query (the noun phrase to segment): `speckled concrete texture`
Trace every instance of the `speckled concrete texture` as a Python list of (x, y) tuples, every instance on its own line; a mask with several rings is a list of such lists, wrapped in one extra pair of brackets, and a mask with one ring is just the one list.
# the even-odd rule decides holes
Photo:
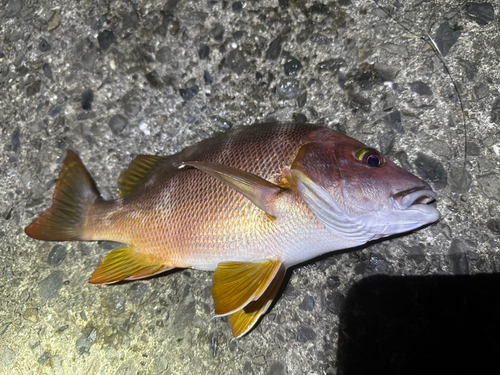
[[(500, 266), (499, 242), (500, 144), (500, 84), (498, 64), (500, 45), (498, 5), (452, 1), (318, 1), (287, 0), (243, 2), (178, 0), (98, 1), (2, 0), (0, 10), (0, 374), (352, 374), (356, 371), (344, 366), (342, 341), (355, 311), (345, 310), (353, 289), (376, 275), (423, 278), (432, 276), (494, 274)], [(286, 289), (258, 326), (245, 337), (233, 341), (226, 319), (212, 319), (211, 273), (187, 269), (151, 279), (105, 286), (88, 285), (87, 280), (104, 255), (117, 244), (82, 242), (51, 243), (31, 240), (22, 229), (49, 206), (55, 182), (67, 149), (78, 152), (106, 199), (117, 196), (117, 176), (138, 153), (169, 155), (229, 127), (276, 120), (318, 123), (342, 131), (382, 151), (405, 168), (428, 180), (439, 196), (437, 206), (443, 214), (442, 221), (411, 234), (371, 244), (360, 249), (335, 254), (291, 270)]]

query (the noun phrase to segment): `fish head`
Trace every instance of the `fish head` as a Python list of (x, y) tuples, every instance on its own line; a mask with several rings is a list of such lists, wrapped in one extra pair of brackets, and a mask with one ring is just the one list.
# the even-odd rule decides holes
[(437, 208), (427, 204), (435, 200), (436, 194), (427, 183), (397, 165), (377, 151), (350, 137), (330, 131), (327, 137), (307, 143), (301, 147), (290, 169), (294, 183), (303, 199), (318, 219), (340, 236), (362, 243), (379, 238), (410, 231), (440, 219)]

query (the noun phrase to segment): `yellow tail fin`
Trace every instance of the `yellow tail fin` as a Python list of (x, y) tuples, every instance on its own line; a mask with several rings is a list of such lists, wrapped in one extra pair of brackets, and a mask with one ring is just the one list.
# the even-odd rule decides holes
[(59, 174), (52, 201), (52, 206), (45, 211), (33, 222), (25, 229), (26, 234), (34, 239), (59, 241), (64, 240), (81, 240), (82, 228), (83, 219), (87, 213), (90, 206), (96, 202), (102, 199), (97, 189), (94, 181), (86, 169), (78, 156), (72, 151), (68, 150), (63, 166)]

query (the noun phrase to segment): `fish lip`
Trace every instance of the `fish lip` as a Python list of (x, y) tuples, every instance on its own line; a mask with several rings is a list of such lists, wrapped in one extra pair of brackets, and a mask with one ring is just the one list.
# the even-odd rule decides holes
[(423, 187), (419, 188), (415, 188), (399, 192), (392, 196), (394, 204), (398, 209), (403, 210), (414, 209), (419, 210), (424, 207), (429, 203), (436, 199), (437, 195), (430, 187)]

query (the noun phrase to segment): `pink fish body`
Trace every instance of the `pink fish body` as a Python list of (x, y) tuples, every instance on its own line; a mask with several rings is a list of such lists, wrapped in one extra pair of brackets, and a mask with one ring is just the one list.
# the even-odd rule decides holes
[(94, 182), (77, 156), (69, 150), (57, 183), (52, 206), (25, 229), (30, 237), (45, 240), (114, 240), (128, 245), (109, 253), (93, 273), (90, 283), (110, 283), (125, 279), (139, 279), (176, 267), (188, 267), (215, 272), (212, 291), (217, 316), (228, 315), (234, 336), (238, 337), (248, 332), (270, 305), (283, 280), (286, 268), (328, 252), (358, 246), (371, 240), (412, 230), (435, 221), (440, 217), (438, 211), (427, 203), (435, 198), (435, 194), (426, 183), (396, 165), (374, 150), (351, 138), (324, 127), (296, 123), (265, 124), (238, 128), (199, 143), (171, 156), (139, 155), (121, 175), (118, 182), (122, 197), (106, 202), (100, 196)]

